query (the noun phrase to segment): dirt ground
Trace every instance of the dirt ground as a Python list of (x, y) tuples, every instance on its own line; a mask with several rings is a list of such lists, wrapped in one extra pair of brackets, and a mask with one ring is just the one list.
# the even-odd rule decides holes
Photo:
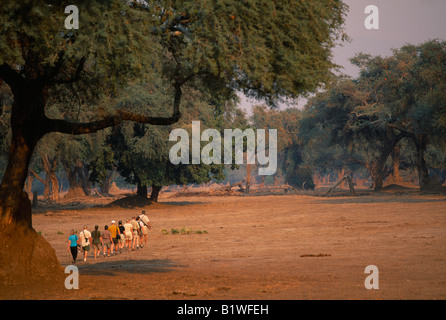
[[(446, 195), (421, 195), (416, 192), (385, 192), (377, 194), (372, 193), (353, 197), (348, 196), (320, 197), (305, 195), (223, 196), (201, 196), (173, 197), (163, 193), (159, 203), (145, 207), (152, 224), (147, 246), (141, 249), (95, 260), (91, 252), (85, 264), (78, 256), (79, 289), (66, 290), (63, 283), (50, 290), (43, 287), (37, 292), (31, 286), (8, 291), (7, 299), (97, 299), (101, 300), (120, 299), (201, 299), (268, 299), (446, 299)], [(72, 264), (67, 249), (67, 239), (72, 228), (80, 232), (85, 223), (91, 231), (97, 223), (101, 229), (112, 220), (122, 220), (141, 213), (141, 208), (96, 207), (79, 210), (43, 210), (32, 215), (34, 228), (44, 236), (55, 250), (62, 267)], [(379, 271), (379, 289), (366, 290), (364, 282), (368, 275), (364, 272), (367, 265), (375, 265)], [(184, 229), (202, 232), (189, 234), (170, 234), (171, 229)]]

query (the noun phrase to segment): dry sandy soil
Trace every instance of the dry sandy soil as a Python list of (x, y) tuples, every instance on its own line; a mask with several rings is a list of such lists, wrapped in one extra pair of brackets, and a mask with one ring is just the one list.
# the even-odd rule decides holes
[[(96, 259), (90, 254), (86, 263), (79, 258), (79, 290), (66, 290), (63, 282), (55, 289), (48, 290), (43, 287), (37, 292), (25, 286), (5, 293), (0, 287), (0, 298), (15, 299), (154, 299), (268, 299), (446, 299), (446, 197), (439, 195), (421, 195), (415, 192), (389, 192), (377, 194), (371, 193), (354, 197), (347, 196), (321, 197), (306, 195), (218, 196), (161, 197), (160, 203), (145, 207), (153, 227), (149, 234), (148, 246), (135, 251)], [(102, 228), (112, 220), (123, 220), (141, 212), (141, 208), (96, 207), (82, 210), (47, 210), (33, 215), (33, 224), (36, 231), (40, 231), (53, 247), (63, 267), (71, 263), (67, 250), (67, 240), (71, 228), (80, 231), (85, 223), (91, 231), (96, 223)], [(364, 283), (367, 276), (364, 272), (367, 265), (376, 265), (379, 270), (379, 289), (366, 290)], [(161, 229), (184, 228), (207, 232), (200, 234), (163, 234)]]

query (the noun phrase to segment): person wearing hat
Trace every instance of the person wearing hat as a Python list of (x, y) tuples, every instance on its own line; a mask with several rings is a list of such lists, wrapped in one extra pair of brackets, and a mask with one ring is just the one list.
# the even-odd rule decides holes
[(131, 221), (130, 222), (132, 226), (133, 235), (132, 242), (132, 251), (134, 251), (136, 246), (136, 249), (139, 249), (140, 239), (140, 232), (139, 234), (140, 224), (139, 226), (137, 219), (136, 221), (136, 217), (132, 217)]
[(150, 221), (144, 210), (142, 210), (142, 214), (139, 216), (141, 224), (142, 235), (141, 244), (142, 244), (144, 240), (144, 246), (148, 245), (147, 244), (148, 229), (149, 231), (151, 228)]
[(111, 254), (113, 254), (115, 250), (115, 252), (116, 256), (118, 254), (120, 235), (120, 231), (114, 220), (111, 221), (111, 227), (110, 225), (109, 230), (112, 236), (112, 241)]

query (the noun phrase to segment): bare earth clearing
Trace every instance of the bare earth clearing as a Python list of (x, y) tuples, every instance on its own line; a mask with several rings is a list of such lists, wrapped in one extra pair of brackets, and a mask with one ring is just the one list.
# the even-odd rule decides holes
[[(442, 195), (421, 195), (416, 192), (384, 192), (353, 197), (341, 196), (327, 198), (301, 195), (233, 196), (199, 196), (177, 197), (162, 195), (159, 203), (145, 207), (153, 227), (149, 234), (148, 246), (135, 251), (94, 260), (91, 251), (87, 263), (78, 256), (79, 280), (80, 290), (66, 290), (63, 282), (55, 289), (33, 286), (10, 289), (0, 288), (0, 298), (7, 299), (276, 299), (446, 299), (446, 197)], [(67, 240), (71, 228), (80, 231), (85, 223), (91, 231), (96, 223), (102, 228), (112, 220), (123, 220), (141, 212), (141, 208), (98, 207), (81, 210), (55, 210), (33, 214), (33, 225), (52, 245), (63, 267), (71, 263), (67, 251)], [(379, 269), (379, 290), (367, 290), (363, 284), (367, 274), (363, 272), (367, 265), (376, 265)], [(164, 234), (160, 231), (184, 228), (208, 232), (201, 234)]]

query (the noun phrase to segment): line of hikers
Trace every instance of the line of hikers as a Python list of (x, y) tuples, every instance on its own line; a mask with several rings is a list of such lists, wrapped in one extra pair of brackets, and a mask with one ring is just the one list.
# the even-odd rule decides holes
[(143, 247), (147, 245), (147, 238), (148, 232), (151, 228), (149, 219), (143, 210), (141, 215), (127, 219), (125, 223), (118, 221), (118, 226), (113, 219), (110, 226), (105, 225), (104, 230), (100, 232), (98, 224), (94, 230), (90, 232), (86, 224), (78, 236), (73, 229), (68, 239), (68, 246), (67, 250), (72, 254), (72, 264), (76, 263), (78, 252), (78, 248), (82, 248), (84, 255), (83, 261), (87, 261), (87, 256), (92, 246), (94, 250), (94, 258), (100, 257), (100, 252), (103, 247), (103, 257), (121, 253), (126, 249), (130, 252)]

